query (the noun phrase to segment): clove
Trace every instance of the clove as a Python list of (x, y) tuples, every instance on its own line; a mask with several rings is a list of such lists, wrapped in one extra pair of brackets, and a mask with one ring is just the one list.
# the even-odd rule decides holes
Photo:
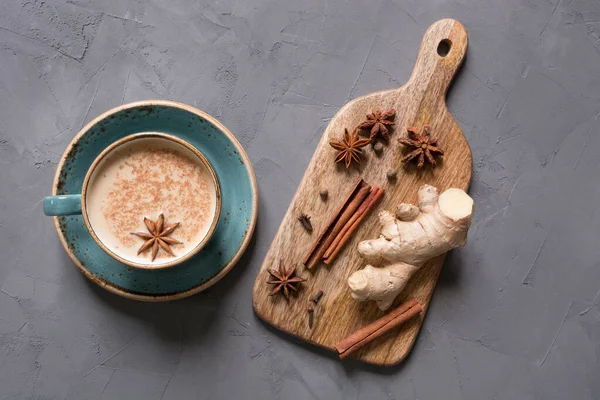
[(297, 218), (302, 225), (308, 232), (312, 232), (313, 230), (313, 228), (309, 216), (303, 213)]
[(317, 304), (324, 294), (322, 290), (319, 290), (316, 294), (310, 301), (316, 305), (318, 305)]

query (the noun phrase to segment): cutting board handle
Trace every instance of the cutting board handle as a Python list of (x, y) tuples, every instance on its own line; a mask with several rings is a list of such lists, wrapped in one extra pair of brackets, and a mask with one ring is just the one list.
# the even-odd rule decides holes
[(453, 19), (442, 19), (431, 25), (424, 35), (414, 69), (407, 85), (417, 92), (423, 93), (427, 92), (436, 94), (443, 100), (452, 80), (463, 61), (467, 50), (468, 42), (467, 32), (461, 23)]

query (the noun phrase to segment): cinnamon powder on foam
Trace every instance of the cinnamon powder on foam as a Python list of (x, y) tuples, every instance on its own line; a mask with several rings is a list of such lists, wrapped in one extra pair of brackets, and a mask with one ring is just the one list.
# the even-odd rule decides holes
[[(166, 224), (181, 223), (171, 236), (185, 243), (191, 241), (206, 224), (212, 219), (211, 204), (213, 193), (212, 185), (207, 182), (210, 178), (202, 166), (176, 151), (171, 149), (148, 147), (140, 149), (129, 150), (129, 154), (121, 164), (119, 170), (129, 169), (128, 173), (117, 173), (113, 186), (104, 198), (101, 210), (111, 233), (118, 239), (120, 244), (125, 247), (140, 246), (139, 241), (130, 233), (139, 230), (140, 222), (145, 216), (155, 222), (160, 212), (165, 214)], [(172, 216), (178, 216), (178, 220), (174, 220)]]

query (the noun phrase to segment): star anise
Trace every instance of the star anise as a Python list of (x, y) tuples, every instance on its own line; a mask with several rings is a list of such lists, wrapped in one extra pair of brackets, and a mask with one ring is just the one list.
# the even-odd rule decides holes
[(270, 274), (272, 279), (268, 279), (267, 283), (275, 285), (275, 286), (269, 295), (272, 296), (278, 293), (283, 293), (283, 294), (287, 301), (292, 290), (293, 291), (297, 292), (298, 288), (294, 285), (306, 281), (306, 279), (296, 276), (296, 268), (292, 267), (286, 268), (283, 263), (283, 261), (280, 261), (278, 270), (272, 269), (268, 269), (268, 273)]
[(404, 157), (402, 158), (402, 162), (408, 162), (418, 157), (417, 167), (422, 168), (427, 160), (434, 168), (437, 164), (434, 155), (438, 154), (443, 156), (444, 152), (441, 148), (437, 147), (437, 139), (430, 137), (430, 126), (425, 125), (422, 133), (418, 133), (415, 128), (408, 128), (408, 138), (400, 138), (399, 142), (413, 150)]
[(336, 163), (344, 161), (346, 169), (348, 168), (353, 160), (360, 165), (361, 159), (361, 148), (369, 144), (371, 139), (359, 139), (357, 133), (350, 134), (347, 129), (345, 129), (343, 141), (329, 141), (331, 146), (338, 151), (335, 161)]
[(395, 109), (389, 109), (382, 112), (380, 109), (378, 109), (367, 115), (367, 120), (358, 125), (359, 129), (370, 129), (370, 140), (374, 141), (379, 134), (387, 143), (389, 140), (389, 135), (387, 126), (391, 126), (394, 124), (393, 120), (395, 116)]
[(161, 213), (156, 222), (154, 222), (144, 216), (144, 222), (149, 232), (150, 233), (140, 232), (134, 232), (132, 234), (146, 240), (139, 249), (137, 254), (138, 254), (152, 247), (152, 261), (154, 261), (158, 253), (160, 247), (167, 253), (172, 256), (175, 256), (169, 245), (180, 244), (181, 242), (173, 238), (166, 236), (171, 234), (179, 225), (179, 223), (177, 223), (164, 227), (164, 214)]

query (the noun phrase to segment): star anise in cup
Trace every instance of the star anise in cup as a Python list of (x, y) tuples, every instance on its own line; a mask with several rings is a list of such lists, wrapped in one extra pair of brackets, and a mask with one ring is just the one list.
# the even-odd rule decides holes
[(378, 109), (367, 115), (367, 120), (358, 125), (358, 129), (370, 129), (370, 140), (373, 141), (378, 137), (376, 136), (380, 136), (387, 142), (389, 142), (389, 135), (388, 126), (392, 126), (394, 124), (393, 120), (395, 116), (395, 109), (389, 109), (382, 112), (380, 109)]
[(266, 283), (276, 285), (268, 296), (272, 296), (278, 293), (282, 293), (288, 302), (291, 291), (298, 292), (297, 284), (306, 281), (306, 279), (296, 276), (296, 268), (292, 267), (286, 268), (283, 263), (283, 261), (280, 261), (278, 269), (268, 269), (268, 273), (272, 276)]
[(357, 133), (350, 134), (347, 129), (345, 129), (344, 136), (342, 141), (330, 141), (329, 145), (338, 151), (335, 161), (336, 163), (344, 161), (346, 169), (348, 168), (353, 160), (360, 165), (361, 159), (361, 148), (364, 147), (370, 143), (370, 139), (359, 139)]
[(437, 146), (437, 139), (430, 137), (430, 126), (425, 125), (421, 134), (414, 128), (408, 128), (408, 138), (399, 138), (399, 142), (413, 150), (402, 158), (402, 162), (408, 162), (414, 159), (417, 159), (417, 167), (422, 168), (427, 160), (434, 168), (437, 164), (434, 155), (443, 155), (444, 151)]
[(156, 222), (154, 222), (144, 216), (144, 222), (149, 232), (150, 233), (142, 232), (134, 232), (132, 234), (146, 240), (139, 249), (137, 255), (152, 247), (152, 261), (154, 261), (160, 248), (171, 256), (175, 256), (175, 255), (169, 245), (180, 244), (181, 242), (168, 236), (179, 226), (179, 222), (165, 227), (165, 221), (164, 214), (161, 213)]

